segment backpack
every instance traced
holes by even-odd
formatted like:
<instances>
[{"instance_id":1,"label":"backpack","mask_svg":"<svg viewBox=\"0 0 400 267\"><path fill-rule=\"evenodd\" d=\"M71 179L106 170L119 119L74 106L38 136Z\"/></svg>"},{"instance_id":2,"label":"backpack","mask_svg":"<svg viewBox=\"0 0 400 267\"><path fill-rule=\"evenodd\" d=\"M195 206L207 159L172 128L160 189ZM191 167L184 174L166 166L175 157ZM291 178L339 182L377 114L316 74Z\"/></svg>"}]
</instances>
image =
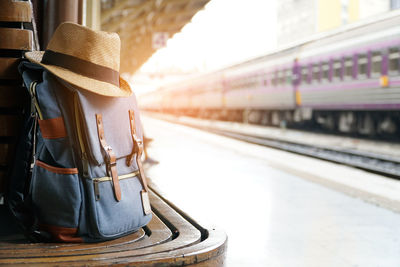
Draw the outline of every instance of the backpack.
<instances>
[{"instance_id":1,"label":"backpack","mask_svg":"<svg viewBox=\"0 0 400 267\"><path fill-rule=\"evenodd\" d=\"M24 125L18 145L14 167L11 173L11 181L7 202L10 210L28 238L34 241L89 242L96 242L114 239L134 232L148 223L152 217L146 180L141 163L143 147L142 139L143 133L135 96L125 97L112 97L100 95L74 86L58 78L38 64L23 61L18 68L31 97L31 104L25 108Z\"/></svg>"}]
</instances>

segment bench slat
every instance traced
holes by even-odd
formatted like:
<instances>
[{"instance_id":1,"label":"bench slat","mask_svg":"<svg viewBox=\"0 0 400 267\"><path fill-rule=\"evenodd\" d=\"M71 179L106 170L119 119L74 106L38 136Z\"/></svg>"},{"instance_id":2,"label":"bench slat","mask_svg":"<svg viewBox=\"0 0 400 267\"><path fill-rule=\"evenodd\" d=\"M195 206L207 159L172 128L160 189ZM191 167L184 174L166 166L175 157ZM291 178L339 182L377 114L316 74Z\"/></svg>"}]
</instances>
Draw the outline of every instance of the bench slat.
<instances>
[{"instance_id":1,"label":"bench slat","mask_svg":"<svg viewBox=\"0 0 400 267\"><path fill-rule=\"evenodd\" d=\"M143 239L145 236L145 232L143 229L139 229L139 230L129 235L120 238L115 240L96 243L37 243L33 245L25 242L25 243L18 244L8 243L4 242L0 250L0 258L13 257L36 257L39 255L53 256L66 255L70 255L90 253L96 253L96 249L107 248L111 248L117 246L125 245L136 242Z\"/></svg>"},{"instance_id":2,"label":"bench slat","mask_svg":"<svg viewBox=\"0 0 400 267\"><path fill-rule=\"evenodd\" d=\"M24 50L26 51L28 50L32 50L33 38L32 31L28 30L21 29L7 28L0 28L0 49Z\"/></svg>"},{"instance_id":3,"label":"bench slat","mask_svg":"<svg viewBox=\"0 0 400 267\"><path fill-rule=\"evenodd\" d=\"M8 85L0 85L0 108L10 108L21 107L22 105L23 100L22 96L23 92L24 89L22 87L15 85L16 86Z\"/></svg>"},{"instance_id":4,"label":"bench slat","mask_svg":"<svg viewBox=\"0 0 400 267\"><path fill-rule=\"evenodd\" d=\"M0 258L9 257L34 257L38 255L49 257L74 256L88 254L101 254L115 252L134 250L148 246L153 246L159 243L164 242L169 240L172 234L169 228L163 224L161 220L156 215L148 226L152 233L150 237L146 235L144 230L142 229L132 234L115 240L98 243L72 244L57 244L57 246L49 251L49 244L37 244L35 247L30 244L23 244L2 246L0 250Z\"/></svg>"},{"instance_id":5,"label":"bench slat","mask_svg":"<svg viewBox=\"0 0 400 267\"><path fill-rule=\"evenodd\" d=\"M19 133L18 132L21 122L21 117L18 115L0 115L0 126L1 124L0 131L0 136L6 137L15 136Z\"/></svg>"},{"instance_id":6,"label":"bench slat","mask_svg":"<svg viewBox=\"0 0 400 267\"><path fill-rule=\"evenodd\" d=\"M0 144L0 165L8 165L10 162L10 155L12 151L13 153L15 146L15 144L9 144L5 143L7 144Z\"/></svg>"},{"instance_id":7,"label":"bench slat","mask_svg":"<svg viewBox=\"0 0 400 267\"><path fill-rule=\"evenodd\" d=\"M0 58L0 79L20 79L20 76L17 69L18 65L21 60L20 58Z\"/></svg>"},{"instance_id":8,"label":"bench slat","mask_svg":"<svg viewBox=\"0 0 400 267\"><path fill-rule=\"evenodd\" d=\"M226 244L226 237L224 233L216 230L210 231L208 236L205 240L201 241L201 231L197 229L175 210L150 190L150 196L153 212L153 218L146 228L146 234L134 238L130 235L116 240L94 244L14 244L0 241L0 264L39 266L47 265L70 266L91 266L117 264L140 266L156 265L181 266L188 264L198 264L203 265L207 262L216 266L223 263Z\"/></svg>"},{"instance_id":9,"label":"bench slat","mask_svg":"<svg viewBox=\"0 0 400 267\"><path fill-rule=\"evenodd\" d=\"M0 3L0 21L9 22L29 22L32 20L31 13L32 13L30 3L28 2L24 2L20 1L18 2L6 0L1 0Z\"/></svg>"},{"instance_id":10,"label":"bench slat","mask_svg":"<svg viewBox=\"0 0 400 267\"><path fill-rule=\"evenodd\" d=\"M207 263L203 266L219 266L223 261L225 256L226 248L226 236L224 232L217 229L209 230L209 237L204 241L199 243L192 246L185 247L171 251L162 252L155 255L145 255L140 259L146 263L154 261L155 257L158 259L157 262L161 265L162 262L165 266L182 266L196 264L203 262ZM136 258L126 258L125 260L134 262ZM112 264L112 261L107 260L108 261L100 263ZM204 253L199 254L200 250Z\"/></svg>"},{"instance_id":11,"label":"bench slat","mask_svg":"<svg viewBox=\"0 0 400 267\"><path fill-rule=\"evenodd\" d=\"M163 214L170 224L177 228L179 232L179 237L167 243L163 243L157 246L146 247L139 249L132 248L132 250L107 253L101 254L101 260L110 259L114 262L125 257L138 256L171 250L187 246L200 241L200 232L191 225L187 221L183 220L181 216L172 210L153 193L151 193L150 197L153 207ZM7 262L11 264L21 264L25 263L34 264L63 264L70 265L74 262L81 264L85 261L85 265L91 263L98 264L100 263L96 261L100 258L98 254L91 254L60 256L54 257L53 255L45 254L39 254L41 257L35 257L13 258L15 257L8 258L7 253L0 258L0 264Z\"/></svg>"},{"instance_id":12,"label":"bench slat","mask_svg":"<svg viewBox=\"0 0 400 267\"><path fill-rule=\"evenodd\" d=\"M6 191L6 171L4 170L0 170L0 193L2 193Z\"/></svg>"}]
</instances>

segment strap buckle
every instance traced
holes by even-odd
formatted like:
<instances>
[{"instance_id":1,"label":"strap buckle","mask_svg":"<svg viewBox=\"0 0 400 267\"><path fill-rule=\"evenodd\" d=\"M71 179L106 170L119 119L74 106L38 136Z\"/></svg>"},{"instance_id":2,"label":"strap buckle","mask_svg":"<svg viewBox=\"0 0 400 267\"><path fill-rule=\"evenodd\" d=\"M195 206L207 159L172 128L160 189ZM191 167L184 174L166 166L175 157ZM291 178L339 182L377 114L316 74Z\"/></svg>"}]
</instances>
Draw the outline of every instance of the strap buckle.
<instances>
[{"instance_id":1,"label":"strap buckle","mask_svg":"<svg viewBox=\"0 0 400 267\"><path fill-rule=\"evenodd\" d=\"M104 132L102 119L102 115L100 114L96 114L97 127L98 131L98 135L100 143L105 155L106 169L108 174L111 178L113 186L114 195L116 200L119 201L121 200L121 191L119 183L119 180L116 167L116 157L111 147L106 142Z\"/></svg>"},{"instance_id":2,"label":"strap buckle","mask_svg":"<svg viewBox=\"0 0 400 267\"><path fill-rule=\"evenodd\" d=\"M104 147L104 150L108 152L108 151L112 151L112 150L111 146L107 145Z\"/></svg>"},{"instance_id":3,"label":"strap buckle","mask_svg":"<svg viewBox=\"0 0 400 267\"><path fill-rule=\"evenodd\" d=\"M132 152L127 158L126 164L129 166L132 164L135 153L136 155L136 162L138 167L140 180L143 187L143 189L141 192L143 211L146 215L151 213L151 209L149 200L148 195L148 188L146 178L141 161L141 157L144 150L144 146L143 142L136 134L134 112L133 110L129 110L130 125L133 144Z\"/></svg>"}]
</instances>

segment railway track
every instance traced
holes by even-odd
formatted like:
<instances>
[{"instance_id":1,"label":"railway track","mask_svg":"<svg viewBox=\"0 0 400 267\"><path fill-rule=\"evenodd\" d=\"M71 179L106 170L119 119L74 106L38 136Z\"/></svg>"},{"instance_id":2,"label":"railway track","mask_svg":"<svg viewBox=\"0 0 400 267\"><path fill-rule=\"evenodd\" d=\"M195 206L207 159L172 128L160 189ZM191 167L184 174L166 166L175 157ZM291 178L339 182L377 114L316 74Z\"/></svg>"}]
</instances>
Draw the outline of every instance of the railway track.
<instances>
[{"instance_id":1,"label":"railway track","mask_svg":"<svg viewBox=\"0 0 400 267\"><path fill-rule=\"evenodd\" d=\"M253 136L245 134L219 130L213 129L208 129L202 128L208 131L225 136L260 145L282 150L315 158L346 165L393 178L400 179L400 161L399 159L383 155L354 151L338 149L327 148L302 144L285 141L278 141L265 137Z\"/></svg>"},{"instance_id":2,"label":"railway track","mask_svg":"<svg viewBox=\"0 0 400 267\"><path fill-rule=\"evenodd\" d=\"M290 141L277 140L273 138L243 133L232 130L220 129L190 122L190 123L181 121L170 117L163 117L162 119L175 123L203 130L243 141L289 152L307 156L341 164L361 169L370 172L397 179L400 179L400 159L397 157L386 155L349 149L326 147L301 143Z\"/></svg>"}]
</instances>

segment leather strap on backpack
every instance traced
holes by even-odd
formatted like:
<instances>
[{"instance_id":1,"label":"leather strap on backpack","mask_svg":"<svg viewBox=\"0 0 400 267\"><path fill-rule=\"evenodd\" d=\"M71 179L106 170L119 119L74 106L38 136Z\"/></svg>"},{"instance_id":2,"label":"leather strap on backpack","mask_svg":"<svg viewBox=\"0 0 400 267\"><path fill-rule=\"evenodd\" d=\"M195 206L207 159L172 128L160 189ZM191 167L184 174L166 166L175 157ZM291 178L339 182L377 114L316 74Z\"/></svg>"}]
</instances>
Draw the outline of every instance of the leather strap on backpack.
<instances>
[{"instance_id":1,"label":"leather strap on backpack","mask_svg":"<svg viewBox=\"0 0 400 267\"><path fill-rule=\"evenodd\" d=\"M136 161L139 171L139 175L143 188L141 192L141 196L143 205L144 214L151 214L151 209L148 194L148 187L146 179L141 160L141 157L144 150L143 141L137 137L135 123L135 118L133 110L129 110L129 114L131 133L132 138L133 142L133 148L131 154L127 158L126 164L129 166L132 164L135 153L136 155Z\"/></svg>"},{"instance_id":2,"label":"leather strap on backpack","mask_svg":"<svg viewBox=\"0 0 400 267\"><path fill-rule=\"evenodd\" d=\"M115 154L112 150L111 146L110 146L106 143L102 119L102 115L100 114L96 114L96 122L98 131L98 135L100 143L105 155L105 159L107 171L109 176L111 176L113 185L114 195L116 200L119 201L121 200L121 192L118 175L117 173L116 162L116 158Z\"/></svg>"}]
</instances>

